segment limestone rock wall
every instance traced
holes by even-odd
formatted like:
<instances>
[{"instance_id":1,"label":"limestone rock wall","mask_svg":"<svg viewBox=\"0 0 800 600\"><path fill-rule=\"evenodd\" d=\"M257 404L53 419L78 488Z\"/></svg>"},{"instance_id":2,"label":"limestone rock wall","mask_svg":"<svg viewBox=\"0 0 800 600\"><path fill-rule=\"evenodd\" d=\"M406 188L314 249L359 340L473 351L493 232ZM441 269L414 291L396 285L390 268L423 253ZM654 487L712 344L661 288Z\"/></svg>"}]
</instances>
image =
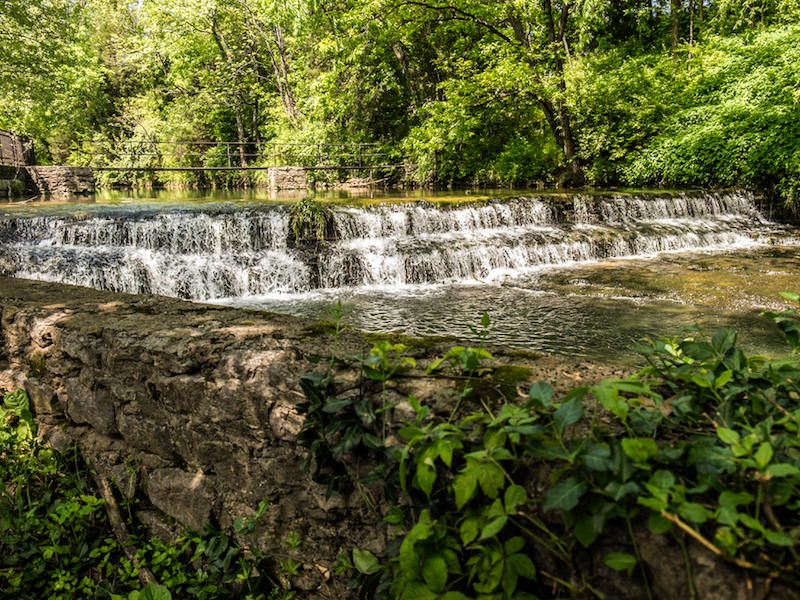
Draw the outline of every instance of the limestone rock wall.
<instances>
[{"instance_id":1,"label":"limestone rock wall","mask_svg":"<svg viewBox=\"0 0 800 600\"><path fill-rule=\"evenodd\" d=\"M41 432L58 450L76 446L98 474L115 482L121 493L142 498L149 506L135 514L155 534L170 535L170 528L159 516L165 514L197 531L210 521L232 535L234 518L254 515L259 501L269 498L269 509L259 520L256 545L269 556L283 556L282 542L291 530L303 540L297 557L305 563L304 576L291 580L301 599L314 597L323 577L331 574L339 554L359 547L380 554L385 542L356 490L346 488L326 499L326 490L298 471L306 452L295 443L304 419L294 406L305 399L298 384L300 376L316 368L305 356L329 356L333 338L312 322L287 316L196 304L155 296L131 296L64 285L0 277L0 390L26 389ZM532 370L531 381L550 380L559 395L577 384L592 385L601 379L629 374L621 368L553 357L520 359L518 353L492 347L499 364L523 364ZM669 536L651 536L642 522L637 536L658 600L688 598L681 550ZM430 407L433 415L447 417L453 408L452 379L421 377L421 371L412 371L389 380L389 400L397 403L389 425L414 418L406 399L410 393ZM604 566L601 558L610 551L626 551L626 530L610 531L589 551L578 550L575 564L612 598L642 597L641 584ZM698 546L690 547L697 597L715 600L748 598L745 577ZM358 355L371 346L360 333L344 333L338 341L339 356ZM421 370L452 346L450 342L410 351ZM332 577L326 584L337 598L353 597L344 587L347 577ZM343 366L337 376L352 380L356 373ZM380 387L375 387L375 403L380 402ZM337 393L351 393L344 384ZM371 491L380 502L380 488ZM770 599L791 597L771 594Z\"/></svg>"},{"instance_id":2,"label":"limestone rock wall","mask_svg":"<svg viewBox=\"0 0 800 600\"><path fill-rule=\"evenodd\" d=\"M91 193L95 193L95 182L92 167L45 166L30 166L25 169L39 194L65 195Z\"/></svg>"},{"instance_id":3,"label":"limestone rock wall","mask_svg":"<svg viewBox=\"0 0 800 600\"><path fill-rule=\"evenodd\" d=\"M268 184L270 188L290 190L299 189L306 189L310 187L307 181L307 172L305 168L301 167L271 167L268 171Z\"/></svg>"}]
</instances>

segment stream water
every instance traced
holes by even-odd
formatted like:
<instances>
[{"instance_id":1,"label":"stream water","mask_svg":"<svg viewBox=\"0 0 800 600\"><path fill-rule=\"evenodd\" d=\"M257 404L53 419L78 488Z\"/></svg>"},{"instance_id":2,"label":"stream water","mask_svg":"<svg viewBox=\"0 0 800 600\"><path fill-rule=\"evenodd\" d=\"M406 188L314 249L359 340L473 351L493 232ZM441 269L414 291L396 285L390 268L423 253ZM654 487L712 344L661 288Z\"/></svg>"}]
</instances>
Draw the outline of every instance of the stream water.
<instances>
[{"instance_id":1,"label":"stream water","mask_svg":"<svg viewBox=\"0 0 800 600\"><path fill-rule=\"evenodd\" d=\"M584 194L528 192L437 194L426 191L392 195L366 191L360 197L333 191L318 197L332 212L337 236L320 247L317 261L290 244L289 213L296 196L270 197L262 193L140 193L137 198L129 190L66 203L0 204L0 274L68 283L130 293L150 293L320 318L340 299L347 311L346 324L365 330L466 337L487 310L495 323L492 340L530 349L593 358L632 360L631 347L644 336L672 336L679 327L695 323L710 334L724 326L737 328L746 351L776 355L786 352L776 328L758 313L788 306L779 291L800 291L800 258L794 231L770 222L757 212L750 193L624 193Z\"/></svg>"}]
</instances>

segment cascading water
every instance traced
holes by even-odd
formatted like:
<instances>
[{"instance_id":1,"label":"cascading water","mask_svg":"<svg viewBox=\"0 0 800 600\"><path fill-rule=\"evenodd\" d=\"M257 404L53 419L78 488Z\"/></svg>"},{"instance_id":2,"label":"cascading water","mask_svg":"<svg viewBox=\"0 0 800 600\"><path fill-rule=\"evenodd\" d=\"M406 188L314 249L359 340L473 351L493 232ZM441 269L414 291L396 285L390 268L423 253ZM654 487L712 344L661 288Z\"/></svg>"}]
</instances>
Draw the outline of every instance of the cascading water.
<instances>
[{"instance_id":1,"label":"cascading water","mask_svg":"<svg viewBox=\"0 0 800 600\"><path fill-rule=\"evenodd\" d=\"M321 246L316 267L305 263L302 255L289 247L289 213L284 206L187 210L166 214L143 213L42 216L0 221L0 272L18 277L56 281L128 293L152 293L197 300L207 300L310 291L313 287L338 288L346 286L427 284L491 279L498 275L541 266L673 250L748 243L761 222L749 194L741 194L643 199L620 196L599 203L586 196L558 202L532 198L447 207L422 202L332 209L338 239ZM312 277L310 269L319 268L318 277Z\"/></svg>"},{"instance_id":2,"label":"cascading water","mask_svg":"<svg viewBox=\"0 0 800 600\"><path fill-rule=\"evenodd\" d=\"M127 293L151 293L197 300L233 303L311 315L343 296L360 306L358 327L373 329L403 329L412 333L462 333L464 321L474 322L484 309L525 315L526 323L553 320L554 311L578 324L583 317L541 300L541 273L569 265L593 264L610 259L684 250L754 247L773 234L777 226L764 220L756 210L752 194L741 192L724 194L629 196L560 195L452 204L421 201L360 206L329 205L335 237L313 247L292 241L289 208L286 204L203 204L158 211L152 204L44 210L29 217L15 210L0 214L0 274L68 283ZM540 341L526 344L522 325L515 316L515 335L502 340L551 349ZM431 302L440 304L444 297L451 309L448 314L426 308ZM519 311L529 305L538 306L536 314Z\"/></svg>"}]
</instances>

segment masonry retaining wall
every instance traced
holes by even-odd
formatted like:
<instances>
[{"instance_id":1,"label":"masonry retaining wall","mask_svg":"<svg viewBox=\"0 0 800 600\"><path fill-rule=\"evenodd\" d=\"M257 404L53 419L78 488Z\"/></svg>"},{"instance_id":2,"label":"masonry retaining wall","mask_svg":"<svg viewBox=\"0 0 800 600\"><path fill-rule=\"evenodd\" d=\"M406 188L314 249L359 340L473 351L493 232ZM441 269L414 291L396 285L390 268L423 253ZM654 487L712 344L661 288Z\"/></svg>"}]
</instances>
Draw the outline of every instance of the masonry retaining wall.
<instances>
[{"instance_id":1,"label":"masonry retaining wall","mask_svg":"<svg viewBox=\"0 0 800 600\"><path fill-rule=\"evenodd\" d=\"M52 166L29 166L25 168L33 185L39 194L63 195L82 194L95 193L95 182L92 167Z\"/></svg>"}]
</instances>

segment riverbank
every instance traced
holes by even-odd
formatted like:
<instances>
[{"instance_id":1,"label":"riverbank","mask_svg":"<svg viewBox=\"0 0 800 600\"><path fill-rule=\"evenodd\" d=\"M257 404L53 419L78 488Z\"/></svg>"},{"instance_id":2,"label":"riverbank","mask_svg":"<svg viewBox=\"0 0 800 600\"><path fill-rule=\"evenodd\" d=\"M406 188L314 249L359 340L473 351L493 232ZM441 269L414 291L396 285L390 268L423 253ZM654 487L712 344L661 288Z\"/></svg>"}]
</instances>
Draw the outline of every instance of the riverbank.
<instances>
[{"instance_id":1,"label":"riverbank","mask_svg":"<svg viewBox=\"0 0 800 600\"><path fill-rule=\"evenodd\" d=\"M337 556L356 547L381 553L382 543L373 518L353 491L342 490L327 498L323 489L297 470L305 454L295 441L304 420L294 406L304 399L299 378L316 367L306 357L330 357L334 341L327 324L283 315L198 304L152 295L127 295L53 283L0 278L1 339L0 344L0 388L27 390L40 431L59 451L74 444L101 477L112 480L134 471L133 494L146 498L150 513L139 515L144 523L155 523L159 513L198 531L209 520L230 532L235 518L249 514L267 496L271 504L259 527L258 546L265 553L281 548L286 531L304 532L304 561L333 570ZM423 377L425 366L448 351L457 341L402 339L418 367L396 375L389 384L390 399L397 404L390 417L392 423L414 419L407 398L409 394L425 402L437 416L452 413L457 377ZM560 395L575 386L629 374L629 368L492 347L496 366L514 366L512 378L503 384L507 394L541 379L552 383ZM351 331L339 335L336 356L360 356L374 344L365 334ZM341 376L353 375L344 366Z\"/></svg>"}]
</instances>

